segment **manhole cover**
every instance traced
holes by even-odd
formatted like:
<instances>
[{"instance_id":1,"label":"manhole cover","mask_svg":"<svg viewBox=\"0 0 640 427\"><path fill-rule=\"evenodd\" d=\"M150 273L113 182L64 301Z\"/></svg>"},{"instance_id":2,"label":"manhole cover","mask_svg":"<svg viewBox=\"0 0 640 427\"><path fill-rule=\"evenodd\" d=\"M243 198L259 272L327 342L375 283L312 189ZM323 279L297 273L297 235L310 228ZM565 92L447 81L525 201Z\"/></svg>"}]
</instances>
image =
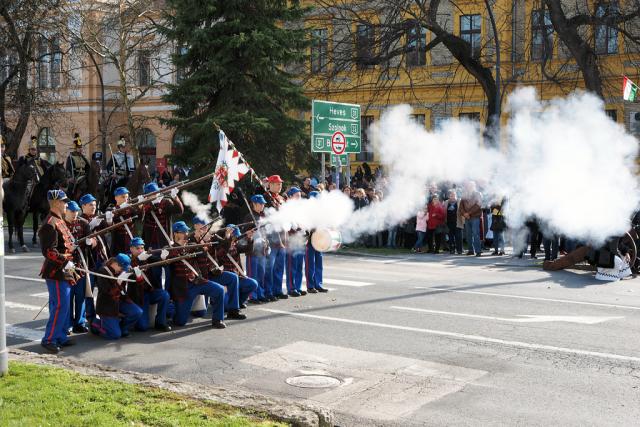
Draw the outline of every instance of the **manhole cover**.
<instances>
[{"instance_id":1,"label":"manhole cover","mask_svg":"<svg viewBox=\"0 0 640 427\"><path fill-rule=\"evenodd\" d=\"M331 376L323 375L303 375L287 378L285 382L292 386L303 388L329 388L338 386L341 384L341 380L337 378Z\"/></svg>"}]
</instances>

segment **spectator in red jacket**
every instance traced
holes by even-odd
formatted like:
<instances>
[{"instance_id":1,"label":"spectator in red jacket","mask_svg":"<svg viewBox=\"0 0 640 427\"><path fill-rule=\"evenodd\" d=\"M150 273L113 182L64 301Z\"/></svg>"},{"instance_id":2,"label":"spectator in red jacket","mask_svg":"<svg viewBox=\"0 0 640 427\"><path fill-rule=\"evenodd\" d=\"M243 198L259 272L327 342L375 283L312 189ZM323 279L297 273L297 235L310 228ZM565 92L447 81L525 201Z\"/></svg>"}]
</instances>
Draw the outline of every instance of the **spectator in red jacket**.
<instances>
[{"instance_id":1,"label":"spectator in red jacket","mask_svg":"<svg viewBox=\"0 0 640 427\"><path fill-rule=\"evenodd\" d=\"M444 206L439 200L439 196L436 194L431 196L431 200L428 206L427 237L428 250L432 253L439 253L445 231L446 212Z\"/></svg>"}]
</instances>

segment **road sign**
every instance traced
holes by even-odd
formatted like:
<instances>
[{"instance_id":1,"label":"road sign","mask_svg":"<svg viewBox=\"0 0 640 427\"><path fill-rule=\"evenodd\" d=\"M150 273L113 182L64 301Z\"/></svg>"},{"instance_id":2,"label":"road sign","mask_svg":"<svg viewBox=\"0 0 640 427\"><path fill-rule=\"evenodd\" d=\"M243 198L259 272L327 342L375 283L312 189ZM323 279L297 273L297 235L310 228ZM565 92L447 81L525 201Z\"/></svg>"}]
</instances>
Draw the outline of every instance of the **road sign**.
<instances>
[{"instance_id":1,"label":"road sign","mask_svg":"<svg viewBox=\"0 0 640 427\"><path fill-rule=\"evenodd\" d=\"M348 154L338 155L336 155L332 153L331 156L331 165L337 167L345 167L347 166L348 158Z\"/></svg>"},{"instance_id":2,"label":"road sign","mask_svg":"<svg viewBox=\"0 0 640 427\"><path fill-rule=\"evenodd\" d=\"M345 145L344 153L359 153L361 149L360 106L356 104L352 104L313 100L312 105L311 136L312 152L332 152L332 139L336 133L340 133L344 136L346 144Z\"/></svg>"},{"instance_id":3,"label":"road sign","mask_svg":"<svg viewBox=\"0 0 640 427\"><path fill-rule=\"evenodd\" d=\"M346 140L345 135L341 132L335 132L331 139L331 149L333 154L337 155L341 155L345 153L346 145Z\"/></svg>"}]
</instances>

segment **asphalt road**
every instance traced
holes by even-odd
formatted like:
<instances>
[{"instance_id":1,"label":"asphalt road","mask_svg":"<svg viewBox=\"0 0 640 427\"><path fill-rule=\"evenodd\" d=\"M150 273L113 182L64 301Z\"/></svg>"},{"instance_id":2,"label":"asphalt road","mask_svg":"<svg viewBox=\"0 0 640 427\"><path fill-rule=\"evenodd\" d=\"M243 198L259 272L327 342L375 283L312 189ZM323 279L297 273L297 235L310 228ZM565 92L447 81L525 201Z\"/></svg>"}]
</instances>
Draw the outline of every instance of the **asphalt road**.
<instances>
[{"instance_id":1,"label":"asphalt road","mask_svg":"<svg viewBox=\"0 0 640 427\"><path fill-rule=\"evenodd\" d=\"M404 426L423 425L638 425L640 406L640 278L614 283L597 282L589 272L578 270L547 273L534 262L501 257L461 257L418 255L391 258L340 256L325 257L325 284L331 291L249 308L246 321L229 321L227 330L211 330L207 321L198 319L170 333L136 333L130 338L111 343L89 335L77 337L78 345L64 351L64 356L201 383L219 385L230 384L258 392L324 405L335 411L340 426L383 425ZM34 322L32 318L46 300L46 286L37 279L41 258L34 252L6 257L9 345L38 352L48 312Z\"/></svg>"}]
</instances>

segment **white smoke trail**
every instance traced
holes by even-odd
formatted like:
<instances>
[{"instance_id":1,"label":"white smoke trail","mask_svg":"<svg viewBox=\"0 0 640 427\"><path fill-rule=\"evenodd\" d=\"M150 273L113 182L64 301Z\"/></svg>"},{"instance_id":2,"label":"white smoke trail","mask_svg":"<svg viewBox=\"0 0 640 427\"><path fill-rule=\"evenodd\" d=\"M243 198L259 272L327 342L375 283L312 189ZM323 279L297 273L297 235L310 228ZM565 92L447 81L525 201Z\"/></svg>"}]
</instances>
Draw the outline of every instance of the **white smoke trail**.
<instances>
[{"instance_id":1,"label":"white smoke trail","mask_svg":"<svg viewBox=\"0 0 640 427\"><path fill-rule=\"evenodd\" d=\"M184 205L188 207L193 213L207 222L211 221L210 213L213 205L211 203L207 204L201 203L197 196L193 193L187 191L183 191L179 194Z\"/></svg>"},{"instance_id":2,"label":"white smoke trail","mask_svg":"<svg viewBox=\"0 0 640 427\"><path fill-rule=\"evenodd\" d=\"M612 236L621 234L628 228L629 218L638 205L639 197L635 163L638 141L605 115L603 102L591 94L577 93L565 99L539 102L534 88L523 88L511 94L508 104L511 117L505 131L506 150L502 151L484 147L479 128L474 124L453 119L444 123L439 130L428 131L411 119L409 105L390 108L370 130L370 136L389 176L389 186L382 201L351 213L347 197L333 191L320 199L287 202L279 211L268 213L268 221L278 228L285 229L293 223L305 228L338 228L346 241L400 223L413 216L425 204L425 186L431 181L461 181L472 179L485 183L485 204L498 197L506 196L509 202L505 210L509 225L519 229L532 214L539 219L545 229L597 244Z\"/></svg>"}]
</instances>

